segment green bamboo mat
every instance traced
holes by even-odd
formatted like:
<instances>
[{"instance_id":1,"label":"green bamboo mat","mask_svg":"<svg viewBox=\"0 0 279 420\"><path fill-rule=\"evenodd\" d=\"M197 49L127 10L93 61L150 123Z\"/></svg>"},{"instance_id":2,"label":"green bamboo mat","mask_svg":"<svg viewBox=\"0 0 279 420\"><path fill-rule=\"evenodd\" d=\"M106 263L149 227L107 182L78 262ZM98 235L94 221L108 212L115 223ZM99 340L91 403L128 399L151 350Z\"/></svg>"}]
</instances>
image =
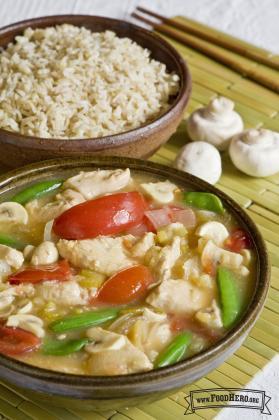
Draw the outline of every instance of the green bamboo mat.
<instances>
[{"instance_id":1,"label":"green bamboo mat","mask_svg":"<svg viewBox=\"0 0 279 420\"><path fill-rule=\"evenodd\" d=\"M265 307L257 323L240 349L222 365L205 377L172 396L151 404L138 407L100 413L76 411L65 408L60 408L33 401L31 392L22 391L0 383L0 415L13 420L101 420L105 419L122 420L185 420L184 414L186 406L185 397L190 391L205 388L228 387L244 387L275 355L279 349L279 199L279 174L263 179L253 179L236 170L225 155L223 162L223 175L217 186L230 196L243 207L256 223L265 239L270 254L272 266L271 275L271 285ZM279 99L278 95L219 64L199 53L176 42L168 39L179 51L188 62L193 80L193 93L183 121L177 131L166 145L159 150L150 160L171 166L179 149L188 141L185 120L189 113L206 103L216 95L223 95L235 101L237 111L242 115L246 127L263 127L279 131ZM213 419L218 411L214 409L204 409L186 417L190 420L199 419ZM185 20L193 26L218 35L233 38L198 23L179 17L178 20ZM266 56L269 52L235 39L234 41L258 52ZM251 65L257 66L265 73L275 72L251 61ZM250 61L239 57L240 61ZM278 61L278 57L274 56L273 60ZM225 54L233 54L225 50Z\"/></svg>"}]
</instances>

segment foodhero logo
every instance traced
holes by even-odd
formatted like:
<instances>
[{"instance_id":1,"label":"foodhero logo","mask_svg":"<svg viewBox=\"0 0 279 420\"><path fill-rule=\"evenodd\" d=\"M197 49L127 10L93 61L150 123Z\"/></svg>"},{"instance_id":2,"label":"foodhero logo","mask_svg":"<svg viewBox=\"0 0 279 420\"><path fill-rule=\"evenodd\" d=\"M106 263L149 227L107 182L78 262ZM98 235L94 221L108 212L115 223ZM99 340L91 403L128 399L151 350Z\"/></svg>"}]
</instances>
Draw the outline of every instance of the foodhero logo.
<instances>
[{"instance_id":1,"label":"foodhero logo","mask_svg":"<svg viewBox=\"0 0 279 420\"><path fill-rule=\"evenodd\" d=\"M195 410L211 408L238 408L255 409L260 410L262 414L270 415L271 414L266 404L272 399L266 395L264 391L248 389L230 388L217 388L215 389L208 389L196 391L191 391L189 396L185 398L188 405L185 415L191 414L195 412Z\"/></svg>"}]
</instances>

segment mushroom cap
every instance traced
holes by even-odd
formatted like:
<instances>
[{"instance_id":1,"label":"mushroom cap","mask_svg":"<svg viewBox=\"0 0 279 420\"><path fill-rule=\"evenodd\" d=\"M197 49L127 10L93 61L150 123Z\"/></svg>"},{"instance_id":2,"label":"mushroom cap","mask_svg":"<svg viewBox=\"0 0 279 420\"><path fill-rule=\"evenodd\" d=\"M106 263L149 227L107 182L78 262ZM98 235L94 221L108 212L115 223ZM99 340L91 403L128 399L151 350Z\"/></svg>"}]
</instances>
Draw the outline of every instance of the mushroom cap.
<instances>
[{"instance_id":1,"label":"mushroom cap","mask_svg":"<svg viewBox=\"0 0 279 420\"><path fill-rule=\"evenodd\" d=\"M232 161L237 168L247 174L256 177L263 177L273 175L279 171L279 133L264 129L248 129L233 138L230 145L229 152Z\"/></svg>"},{"instance_id":2,"label":"mushroom cap","mask_svg":"<svg viewBox=\"0 0 279 420\"><path fill-rule=\"evenodd\" d=\"M216 148L212 145L205 142L200 141L198 142L189 143L182 148L176 158L175 167L183 171L187 172L200 178L210 183L211 184L215 184L219 179L221 175L222 171L222 167L220 154Z\"/></svg>"},{"instance_id":3,"label":"mushroom cap","mask_svg":"<svg viewBox=\"0 0 279 420\"><path fill-rule=\"evenodd\" d=\"M193 141L205 141L210 143L222 151L227 149L229 145L231 137L239 133L243 130L243 122L241 117L238 113L234 111L234 103L230 100L224 97L221 97L212 99L207 106L199 109L192 113L189 118L187 124L187 130L190 137Z\"/></svg>"}]
</instances>

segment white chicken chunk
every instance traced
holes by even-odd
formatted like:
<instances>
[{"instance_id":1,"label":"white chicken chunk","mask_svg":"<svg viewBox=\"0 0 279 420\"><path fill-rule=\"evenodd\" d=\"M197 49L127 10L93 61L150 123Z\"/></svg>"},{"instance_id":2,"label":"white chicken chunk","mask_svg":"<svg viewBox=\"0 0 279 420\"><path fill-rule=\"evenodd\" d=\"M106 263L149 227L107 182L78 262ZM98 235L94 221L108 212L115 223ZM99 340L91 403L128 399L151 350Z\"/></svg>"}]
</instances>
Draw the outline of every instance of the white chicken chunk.
<instances>
[{"instance_id":1,"label":"white chicken chunk","mask_svg":"<svg viewBox=\"0 0 279 420\"><path fill-rule=\"evenodd\" d=\"M89 344L84 348L90 355L87 365L90 374L95 375L117 375L133 373L151 370L153 365L143 351L134 346L126 336L109 331L106 331L99 327L88 329L87 335L91 340L96 340L96 343Z\"/></svg>"},{"instance_id":2,"label":"white chicken chunk","mask_svg":"<svg viewBox=\"0 0 279 420\"><path fill-rule=\"evenodd\" d=\"M35 248L32 254L31 260L31 264L34 265L38 265L42 264L43 265L55 263L57 261L58 261L59 256L58 251L54 243L49 241L45 241Z\"/></svg>"},{"instance_id":3,"label":"white chicken chunk","mask_svg":"<svg viewBox=\"0 0 279 420\"><path fill-rule=\"evenodd\" d=\"M19 269L22 265L24 261L24 258L22 252L8 246L4 245L0 245L0 262L1 260L4 264L6 264L10 267L15 269Z\"/></svg>"},{"instance_id":4,"label":"white chicken chunk","mask_svg":"<svg viewBox=\"0 0 279 420\"><path fill-rule=\"evenodd\" d=\"M111 237L101 236L95 239L77 240L58 240L57 247L61 256L69 261L75 267L90 269L109 276L123 269L131 266L136 263L129 257L129 253L125 246L125 241L133 242L135 238L131 235L128 235L120 237Z\"/></svg>"},{"instance_id":5,"label":"white chicken chunk","mask_svg":"<svg viewBox=\"0 0 279 420\"><path fill-rule=\"evenodd\" d=\"M148 262L149 267L153 270L158 282L162 281L167 280L171 277L171 271L181 254L181 245L183 238L176 236L173 240L171 244L166 246L162 248L158 246L153 247L147 252L146 259Z\"/></svg>"},{"instance_id":6,"label":"white chicken chunk","mask_svg":"<svg viewBox=\"0 0 279 420\"><path fill-rule=\"evenodd\" d=\"M125 187L129 184L130 180L130 169L121 170L123 169L117 169L115 170L100 170L89 172L81 172L77 175L66 180L63 186L78 191L87 200L92 199L101 195L114 192L119 190Z\"/></svg>"},{"instance_id":7,"label":"white chicken chunk","mask_svg":"<svg viewBox=\"0 0 279 420\"><path fill-rule=\"evenodd\" d=\"M87 305L89 297L89 293L88 289L80 287L78 283L74 281L70 280L70 281L61 282L51 281L46 281L42 284L38 284L36 288L36 296L42 299L47 302L53 302L60 305L70 306L81 305Z\"/></svg>"},{"instance_id":8,"label":"white chicken chunk","mask_svg":"<svg viewBox=\"0 0 279 420\"><path fill-rule=\"evenodd\" d=\"M57 217L61 214L68 209L85 201L84 197L78 192L70 189L67 189L59 193L55 196L55 200L52 201L43 205L41 203L39 199L35 199L26 204L26 209L29 215L29 217L38 222L42 222L46 223L53 219Z\"/></svg>"},{"instance_id":9,"label":"white chicken chunk","mask_svg":"<svg viewBox=\"0 0 279 420\"><path fill-rule=\"evenodd\" d=\"M216 302L216 300L213 300L211 306L207 308L203 309L199 311L195 314L195 318L201 323L210 328L216 329L217 328L222 328L223 324L221 316L221 312L219 307Z\"/></svg>"},{"instance_id":10,"label":"white chicken chunk","mask_svg":"<svg viewBox=\"0 0 279 420\"><path fill-rule=\"evenodd\" d=\"M146 253L151 247L155 245L155 234L151 232L147 232L149 233L146 233L139 239L137 241L134 245L131 250L131 254L133 257L140 258L144 258L144 257Z\"/></svg>"},{"instance_id":11,"label":"white chicken chunk","mask_svg":"<svg viewBox=\"0 0 279 420\"><path fill-rule=\"evenodd\" d=\"M158 355L168 344L171 340L172 336L172 332L166 314L159 314L145 308L143 314L133 325L129 332L128 336L131 341L134 345L145 353L152 362L155 360Z\"/></svg>"},{"instance_id":12,"label":"white chicken chunk","mask_svg":"<svg viewBox=\"0 0 279 420\"><path fill-rule=\"evenodd\" d=\"M208 290L198 288L187 281L171 279L163 282L152 291L145 301L156 308L166 312L167 313L183 315L192 315L197 311L208 306L211 299L211 293L208 293Z\"/></svg>"},{"instance_id":13,"label":"white chicken chunk","mask_svg":"<svg viewBox=\"0 0 279 420\"><path fill-rule=\"evenodd\" d=\"M142 182L141 187L145 193L149 195L152 198L158 203L162 204L166 204L172 202L174 199L174 193L178 188L176 185L167 180L167 181L162 182L150 183L143 183Z\"/></svg>"}]
</instances>

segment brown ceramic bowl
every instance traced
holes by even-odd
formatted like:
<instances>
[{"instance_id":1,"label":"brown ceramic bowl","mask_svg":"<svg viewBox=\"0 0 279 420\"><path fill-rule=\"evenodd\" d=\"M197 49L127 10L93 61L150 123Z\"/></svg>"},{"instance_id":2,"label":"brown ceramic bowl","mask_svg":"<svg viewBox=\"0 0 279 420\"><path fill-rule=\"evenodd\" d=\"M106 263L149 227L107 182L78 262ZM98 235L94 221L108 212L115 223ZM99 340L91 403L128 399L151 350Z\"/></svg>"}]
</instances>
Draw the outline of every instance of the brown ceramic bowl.
<instances>
[{"instance_id":1,"label":"brown ceramic bowl","mask_svg":"<svg viewBox=\"0 0 279 420\"><path fill-rule=\"evenodd\" d=\"M136 172L140 172L163 179L168 179L186 189L211 192L219 196L227 210L233 214L240 226L245 227L252 239L256 255L255 270L255 287L249 304L236 326L229 331L225 337L208 349L197 355L168 367L163 368L144 373L105 377L81 376L59 373L34 367L4 356L0 356L0 379L22 388L32 390L32 398L49 402L66 407L86 410L95 409L104 410L150 402L175 392L186 384L190 384L202 377L221 364L239 348L257 319L264 304L269 284L269 266L266 248L263 240L256 226L244 211L232 200L222 192L205 182L193 176L171 168L153 163L134 159L105 157L92 158L60 159L34 164L7 174L0 177L0 200L4 199L9 194L29 183L37 182L41 180L68 176L79 170L91 170L95 168L123 168L128 167Z\"/></svg>"},{"instance_id":2,"label":"brown ceramic bowl","mask_svg":"<svg viewBox=\"0 0 279 420\"><path fill-rule=\"evenodd\" d=\"M143 47L148 48L151 52L152 58L165 63L168 70L176 72L180 78L180 89L168 110L158 118L135 129L118 134L98 138L67 140L39 138L19 134L0 129L0 144L1 148L0 161L9 167L16 167L29 163L51 158L63 157L106 155L113 155L145 158L153 154L160 146L166 142L175 131L182 117L191 92L191 79L189 71L183 59L173 47L157 35L147 30L125 21L96 16L82 15L62 15L43 17L27 20L4 27L0 31L0 47L4 48L28 27L41 28L66 23L85 27L94 32L98 32L110 29L121 37L129 37Z\"/></svg>"}]
</instances>

